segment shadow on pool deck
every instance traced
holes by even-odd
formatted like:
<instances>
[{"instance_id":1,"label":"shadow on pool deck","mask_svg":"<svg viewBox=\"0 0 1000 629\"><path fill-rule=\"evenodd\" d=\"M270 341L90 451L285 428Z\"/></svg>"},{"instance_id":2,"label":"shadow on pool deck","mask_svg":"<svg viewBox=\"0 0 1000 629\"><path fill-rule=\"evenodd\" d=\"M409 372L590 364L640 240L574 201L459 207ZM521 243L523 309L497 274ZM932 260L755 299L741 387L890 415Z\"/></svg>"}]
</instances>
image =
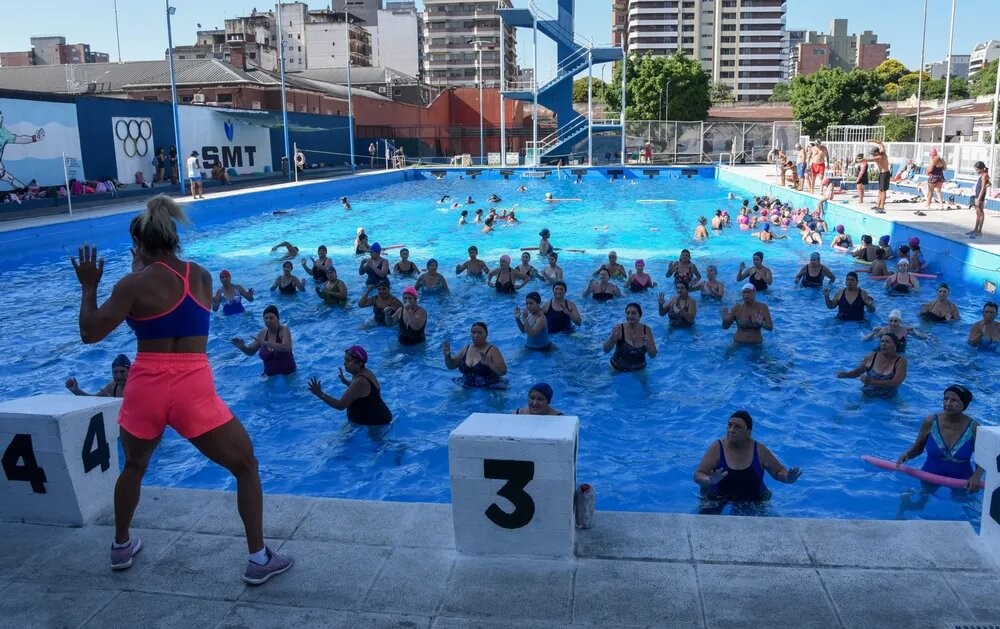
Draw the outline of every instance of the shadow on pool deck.
<instances>
[{"instance_id":1,"label":"shadow on pool deck","mask_svg":"<svg viewBox=\"0 0 1000 629\"><path fill-rule=\"evenodd\" d=\"M296 566L260 587L245 587L240 578L247 556L233 493L145 487L133 530L144 542L131 570L113 573L108 566L113 519L110 511L80 529L0 522L0 626L5 627L481 627L485 628L610 627L950 627L954 624L1000 623L1000 572L969 525L961 522L822 520L598 512L596 528L578 533L575 561L468 557L454 551L450 505L323 499L292 496L266 496L265 530L271 546L294 555Z\"/></svg>"}]
</instances>

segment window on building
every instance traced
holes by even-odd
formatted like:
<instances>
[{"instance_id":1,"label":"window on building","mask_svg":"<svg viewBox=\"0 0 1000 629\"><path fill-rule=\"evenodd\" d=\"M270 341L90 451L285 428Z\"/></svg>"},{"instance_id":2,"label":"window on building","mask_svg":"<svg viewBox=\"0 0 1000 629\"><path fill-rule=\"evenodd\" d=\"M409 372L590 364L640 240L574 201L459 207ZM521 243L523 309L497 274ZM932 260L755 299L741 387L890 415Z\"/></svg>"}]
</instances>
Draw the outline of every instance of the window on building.
<instances>
[{"instance_id":1,"label":"window on building","mask_svg":"<svg viewBox=\"0 0 1000 629\"><path fill-rule=\"evenodd\" d=\"M216 96L216 101L220 103L233 103L233 93L221 93Z\"/></svg>"},{"instance_id":2,"label":"window on building","mask_svg":"<svg viewBox=\"0 0 1000 629\"><path fill-rule=\"evenodd\" d=\"M734 78L734 72L729 71L727 72L720 72L719 74L720 78Z\"/></svg>"}]
</instances>

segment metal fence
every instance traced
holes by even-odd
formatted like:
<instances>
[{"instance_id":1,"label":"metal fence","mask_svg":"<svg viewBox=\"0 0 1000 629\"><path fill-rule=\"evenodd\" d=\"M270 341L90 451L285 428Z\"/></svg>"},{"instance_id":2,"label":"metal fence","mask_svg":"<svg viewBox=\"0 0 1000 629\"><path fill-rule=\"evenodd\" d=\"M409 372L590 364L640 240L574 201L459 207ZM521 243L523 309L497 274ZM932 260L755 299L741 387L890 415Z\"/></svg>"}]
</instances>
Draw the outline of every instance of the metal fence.
<instances>
[{"instance_id":1,"label":"metal fence","mask_svg":"<svg viewBox=\"0 0 1000 629\"><path fill-rule=\"evenodd\" d=\"M799 123L791 122L647 121L626 121L626 147L629 162L643 161L642 150L647 142L653 145L653 163L671 163L724 161L728 163L749 163L766 162L768 154L774 148L787 149L799 141L801 130Z\"/></svg>"},{"instance_id":2,"label":"metal fence","mask_svg":"<svg viewBox=\"0 0 1000 629\"><path fill-rule=\"evenodd\" d=\"M929 162L929 153L932 148L938 151L947 164L948 169L952 170L959 176L972 178L976 175L973 166L977 161L983 161L989 168L991 173L1000 172L1000 144L994 154L990 165L990 143L946 143L942 146L941 142L885 142L891 164L904 165L911 160L919 166L925 167ZM831 160L843 159L845 163L850 163L858 153L869 154L872 145L862 141L826 143Z\"/></svg>"}]
</instances>

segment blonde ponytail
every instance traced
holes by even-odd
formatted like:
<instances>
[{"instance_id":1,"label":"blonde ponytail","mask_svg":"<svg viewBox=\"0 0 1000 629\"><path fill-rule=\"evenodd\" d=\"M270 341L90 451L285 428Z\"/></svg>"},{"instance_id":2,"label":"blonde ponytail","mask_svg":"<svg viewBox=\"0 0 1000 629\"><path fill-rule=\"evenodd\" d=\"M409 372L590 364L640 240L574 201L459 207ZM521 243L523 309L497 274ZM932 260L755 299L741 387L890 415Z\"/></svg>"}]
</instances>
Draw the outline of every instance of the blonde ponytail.
<instances>
[{"instance_id":1,"label":"blonde ponytail","mask_svg":"<svg viewBox=\"0 0 1000 629\"><path fill-rule=\"evenodd\" d=\"M145 210L132 219L129 230L134 241L146 252L152 254L176 252L180 250L180 241L177 231L176 223L189 224L189 219L184 211L175 200L165 195L161 194L150 199Z\"/></svg>"}]
</instances>

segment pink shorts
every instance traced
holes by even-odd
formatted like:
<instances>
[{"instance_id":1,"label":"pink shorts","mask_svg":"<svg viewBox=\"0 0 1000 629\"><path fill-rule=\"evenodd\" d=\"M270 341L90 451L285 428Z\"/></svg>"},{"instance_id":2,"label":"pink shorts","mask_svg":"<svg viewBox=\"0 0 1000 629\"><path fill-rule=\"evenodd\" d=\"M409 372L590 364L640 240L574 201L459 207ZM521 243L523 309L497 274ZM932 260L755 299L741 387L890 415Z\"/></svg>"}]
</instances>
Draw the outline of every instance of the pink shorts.
<instances>
[{"instance_id":1,"label":"pink shorts","mask_svg":"<svg viewBox=\"0 0 1000 629\"><path fill-rule=\"evenodd\" d=\"M130 369L118 421L119 425L128 433L140 439L152 440L160 437L168 424L185 438L193 439L230 421L234 416L216 393L212 371L205 353L165 353L139 352Z\"/></svg>"}]
</instances>

